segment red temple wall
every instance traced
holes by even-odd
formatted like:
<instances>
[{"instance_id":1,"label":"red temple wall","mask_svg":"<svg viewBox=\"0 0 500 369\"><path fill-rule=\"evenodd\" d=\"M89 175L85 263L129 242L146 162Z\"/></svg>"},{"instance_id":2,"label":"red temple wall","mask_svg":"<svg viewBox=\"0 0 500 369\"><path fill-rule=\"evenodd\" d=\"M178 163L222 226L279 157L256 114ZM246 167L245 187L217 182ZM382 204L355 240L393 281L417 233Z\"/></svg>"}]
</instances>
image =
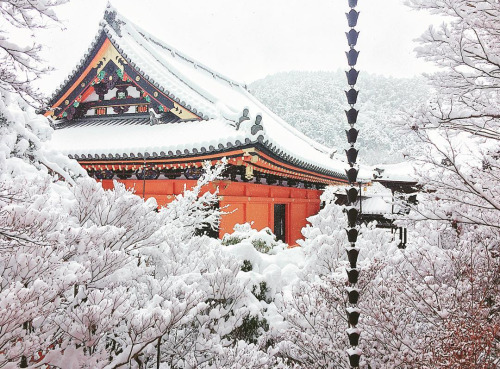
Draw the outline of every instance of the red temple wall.
<instances>
[{"instance_id":1,"label":"red temple wall","mask_svg":"<svg viewBox=\"0 0 500 369\"><path fill-rule=\"evenodd\" d=\"M241 182L218 181L206 187L203 191L212 191L219 186L219 206L229 213L222 216L219 233L219 237L232 232L234 225L238 223L253 222L252 227L258 230L268 227L272 230L274 229L274 204L285 204L285 224L286 230L285 237L288 244L294 245L298 239L302 239L301 229L308 223L306 219L310 216L317 214L320 208L320 200L321 190L302 189ZM154 197L160 206L164 206L173 200L175 196L182 193L185 187L189 189L196 185L196 180L173 180L163 179L142 181L142 180L120 180L127 188L134 189L135 193L146 198ZM102 184L105 189L113 188L113 180L103 180ZM142 188L145 182L145 189Z\"/></svg>"}]
</instances>

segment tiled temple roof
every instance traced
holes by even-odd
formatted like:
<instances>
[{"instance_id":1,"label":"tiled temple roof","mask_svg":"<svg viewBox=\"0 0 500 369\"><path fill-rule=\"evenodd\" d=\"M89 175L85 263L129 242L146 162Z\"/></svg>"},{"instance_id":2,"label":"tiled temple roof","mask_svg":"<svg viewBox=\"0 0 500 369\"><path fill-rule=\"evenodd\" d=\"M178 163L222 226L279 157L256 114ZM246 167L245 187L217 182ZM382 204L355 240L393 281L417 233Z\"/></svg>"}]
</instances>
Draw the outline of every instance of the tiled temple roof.
<instances>
[{"instance_id":1,"label":"tiled temple roof","mask_svg":"<svg viewBox=\"0 0 500 369\"><path fill-rule=\"evenodd\" d=\"M176 153L203 152L212 149L222 151L228 148L252 144L259 144L284 161L321 173L344 179L345 160L333 154L334 150L317 143L292 127L271 111L246 90L245 86L214 71L154 37L122 16L113 8L108 6L99 34L81 63L52 98L52 103L59 99L67 88L85 68L103 37L107 37L126 61L150 83L180 105L200 116L204 120L172 122L163 121L151 126L147 115L125 114L113 118L89 117L68 122L57 121L56 126L62 129L55 130L51 146L77 158L83 155L87 157L120 157L124 154L150 152Z\"/></svg>"}]
</instances>

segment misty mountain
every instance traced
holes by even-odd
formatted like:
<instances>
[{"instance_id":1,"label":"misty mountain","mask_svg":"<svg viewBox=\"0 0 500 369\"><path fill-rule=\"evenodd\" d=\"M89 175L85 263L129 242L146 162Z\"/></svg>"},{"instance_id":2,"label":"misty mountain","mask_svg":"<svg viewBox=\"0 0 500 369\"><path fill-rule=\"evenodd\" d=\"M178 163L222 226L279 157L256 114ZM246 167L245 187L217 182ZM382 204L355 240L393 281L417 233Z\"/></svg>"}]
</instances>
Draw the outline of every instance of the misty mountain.
<instances>
[{"instance_id":1,"label":"misty mountain","mask_svg":"<svg viewBox=\"0 0 500 369\"><path fill-rule=\"evenodd\" d=\"M348 89L345 73L340 70L336 72L287 72L275 74L254 82L249 86L250 92L286 121L310 137L323 144L341 151L347 147L345 132L348 126L344 111L349 109L344 91ZM394 78L360 72L356 89L360 90L356 109L360 110L357 128L361 131L356 147L360 148L359 160L366 164L391 163L403 161L402 151L412 145L411 136L402 133L394 124L400 111L424 103L431 91L423 77L409 78Z\"/></svg>"}]
</instances>

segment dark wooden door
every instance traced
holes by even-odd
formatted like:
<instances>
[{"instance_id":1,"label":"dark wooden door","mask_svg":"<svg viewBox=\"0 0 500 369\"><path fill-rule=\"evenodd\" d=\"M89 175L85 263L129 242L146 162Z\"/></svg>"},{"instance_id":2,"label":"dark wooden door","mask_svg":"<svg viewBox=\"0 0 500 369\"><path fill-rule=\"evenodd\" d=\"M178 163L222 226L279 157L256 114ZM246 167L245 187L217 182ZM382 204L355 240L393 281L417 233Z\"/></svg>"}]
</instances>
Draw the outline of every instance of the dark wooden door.
<instances>
[{"instance_id":1,"label":"dark wooden door","mask_svg":"<svg viewBox=\"0 0 500 369\"><path fill-rule=\"evenodd\" d=\"M286 208L285 204L275 204L274 207L274 235L275 233L277 239L282 241L285 242L286 227L285 218Z\"/></svg>"}]
</instances>

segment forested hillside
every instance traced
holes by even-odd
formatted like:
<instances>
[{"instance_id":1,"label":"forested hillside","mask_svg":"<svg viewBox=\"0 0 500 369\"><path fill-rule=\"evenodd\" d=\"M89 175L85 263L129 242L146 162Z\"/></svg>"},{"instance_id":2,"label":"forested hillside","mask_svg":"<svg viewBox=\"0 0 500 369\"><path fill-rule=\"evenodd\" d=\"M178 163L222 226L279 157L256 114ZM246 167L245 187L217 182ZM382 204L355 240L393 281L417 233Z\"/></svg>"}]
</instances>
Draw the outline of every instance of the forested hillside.
<instances>
[{"instance_id":1,"label":"forested hillside","mask_svg":"<svg viewBox=\"0 0 500 369\"><path fill-rule=\"evenodd\" d=\"M250 86L250 91L276 113L292 125L317 141L340 150L346 147L344 130L347 126L344 110L348 108L344 91L348 88L344 72L340 70L336 72L289 72L276 74L254 82ZM357 128L361 130L360 135L360 159L366 164L398 162L402 160L402 153L409 142L407 136L401 134L392 124L400 110L410 108L415 104L425 102L430 91L423 78L413 78L409 79L385 77L361 72L358 81L357 87L360 91L357 107L360 111Z\"/></svg>"}]
</instances>

